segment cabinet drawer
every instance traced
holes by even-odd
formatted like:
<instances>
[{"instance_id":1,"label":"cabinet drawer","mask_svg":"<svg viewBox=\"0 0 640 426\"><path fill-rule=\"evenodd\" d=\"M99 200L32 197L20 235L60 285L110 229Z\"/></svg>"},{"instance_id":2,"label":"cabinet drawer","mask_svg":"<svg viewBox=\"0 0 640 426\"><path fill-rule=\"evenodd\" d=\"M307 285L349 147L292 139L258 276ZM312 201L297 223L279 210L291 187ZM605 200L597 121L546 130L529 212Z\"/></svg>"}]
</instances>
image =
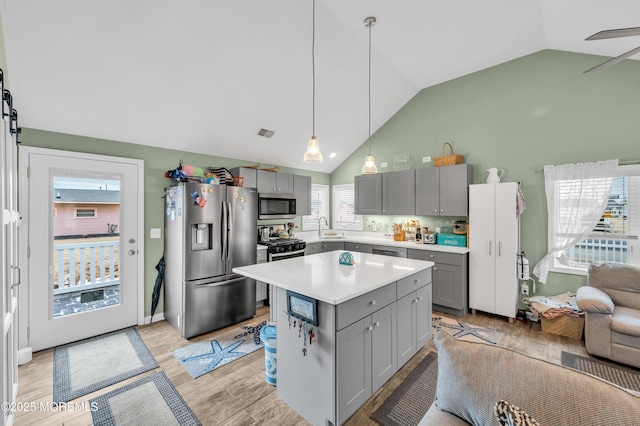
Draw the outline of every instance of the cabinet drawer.
<instances>
[{"instance_id":1,"label":"cabinet drawer","mask_svg":"<svg viewBox=\"0 0 640 426\"><path fill-rule=\"evenodd\" d=\"M435 263L439 263L457 266L462 266L463 262L463 259L465 255L461 254L444 252L437 251L433 251L410 249L409 258L423 260L431 261Z\"/></svg>"},{"instance_id":2,"label":"cabinet drawer","mask_svg":"<svg viewBox=\"0 0 640 426\"><path fill-rule=\"evenodd\" d=\"M360 252L365 253L372 253L372 245L370 244L366 244L349 242L345 242L344 245L344 249L350 251Z\"/></svg>"},{"instance_id":3,"label":"cabinet drawer","mask_svg":"<svg viewBox=\"0 0 640 426\"><path fill-rule=\"evenodd\" d=\"M266 262L267 258L267 250L257 250L256 264L257 263L261 263Z\"/></svg>"},{"instance_id":4,"label":"cabinet drawer","mask_svg":"<svg viewBox=\"0 0 640 426\"><path fill-rule=\"evenodd\" d=\"M397 281L397 298L399 299L427 284L432 282L432 268L428 269L409 276Z\"/></svg>"},{"instance_id":5,"label":"cabinet drawer","mask_svg":"<svg viewBox=\"0 0 640 426\"><path fill-rule=\"evenodd\" d=\"M396 282L385 286L345 302L336 306L336 330L340 330L349 325L396 301Z\"/></svg>"}]
</instances>

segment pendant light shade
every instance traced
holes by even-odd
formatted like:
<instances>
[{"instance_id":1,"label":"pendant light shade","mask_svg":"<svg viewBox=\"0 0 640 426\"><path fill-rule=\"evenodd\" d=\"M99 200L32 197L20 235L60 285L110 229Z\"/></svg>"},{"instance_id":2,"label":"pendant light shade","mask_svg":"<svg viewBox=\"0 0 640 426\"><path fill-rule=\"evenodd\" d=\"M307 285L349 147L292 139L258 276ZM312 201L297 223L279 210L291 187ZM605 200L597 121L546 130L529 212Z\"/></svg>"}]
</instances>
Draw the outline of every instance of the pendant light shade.
<instances>
[{"instance_id":1,"label":"pendant light shade","mask_svg":"<svg viewBox=\"0 0 640 426\"><path fill-rule=\"evenodd\" d=\"M303 158L303 161L309 163L321 163L323 159L315 133L315 0L313 0L312 23L312 79L313 83L312 90L312 136L309 141L308 146Z\"/></svg>"},{"instance_id":2,"label":"pendant light shade","mask_svg":"<svg viewBox=\"0 0 640 426\"><path fill-rule=\"evenodd\" d=\"M371 30L372 26L376 24L376 17L368 17L364 20L365 26L369 28L369 49L368 54L369 58L368 93L368 118L368 134L369 150L368 154L365 159L365 163L362 169L362 174L373 174L377 173L377 169L374 158L371 154Z\"/></svg>"},{"instance_id":3,"label":"pendant light shade","mask_svg":"<svg viewBox=\"0 0 640 426\"><path fill-rule=\"evenodd\" d=\"M308 144L307 150L304 155L304 162L311 163L321 163L323 160L322 154L319 149L319 145L315 136L312 136Z\"/></svg>"}]
</instances>

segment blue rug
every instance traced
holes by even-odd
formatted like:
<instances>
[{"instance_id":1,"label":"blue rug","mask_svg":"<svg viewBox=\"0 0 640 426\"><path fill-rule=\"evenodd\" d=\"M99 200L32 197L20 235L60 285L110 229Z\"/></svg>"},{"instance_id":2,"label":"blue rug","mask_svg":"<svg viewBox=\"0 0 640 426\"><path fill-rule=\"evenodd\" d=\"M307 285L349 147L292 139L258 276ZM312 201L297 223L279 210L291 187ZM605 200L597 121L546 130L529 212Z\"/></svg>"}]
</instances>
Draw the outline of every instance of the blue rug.
<instances>
[{"instance_id":1,"label":"blue rug","mask_svg":"<svg viewBox=\"0 0 640 426\"><path fill-rule=\"evenodd\" d=\"M67 402L158 367L158 363L144 343L135 329L128 328L55 348L54 355L54 377L53 402Z\"/></svg>"},{"instance_id":2,"label":"blue rug","mask_svg":"<svg viewBox=\"0 0 640 426\"><path fill-rule=\"evenodd\" d=\"M92 418L94 425L99 426L145 425L180 426L197 426L201 424L163 372L158 372L135 382L92 399L89 401L92 412Z\"/></svg>"},{"instance_id":3,"label":"blue rug","mask_svg":"<svg viewBox=\"0 0 640 426\"><path fill-rule=\"evenodd\" d=\"M254 326L243 326L236 330L231 331L220 336L214 340L199 342L177 349L173 351L174 355L181 363L194 379L205 374L259 349L263 348L263 344L260 339L260 331L266 324L266 322L262 322Z\"/></svg>"}]
</instances>

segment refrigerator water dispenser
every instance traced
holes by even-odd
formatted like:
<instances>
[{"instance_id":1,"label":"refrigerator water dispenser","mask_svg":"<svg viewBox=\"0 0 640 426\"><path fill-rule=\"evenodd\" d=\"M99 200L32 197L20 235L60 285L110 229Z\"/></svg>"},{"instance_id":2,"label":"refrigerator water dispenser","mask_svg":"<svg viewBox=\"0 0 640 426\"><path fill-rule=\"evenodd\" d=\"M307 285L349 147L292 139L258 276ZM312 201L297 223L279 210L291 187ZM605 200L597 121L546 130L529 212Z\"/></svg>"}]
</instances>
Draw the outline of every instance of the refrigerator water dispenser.
<instances>
[{"instance_id":1,"label":"refrigerator water dispenser","mask_svg":"<svg viewBox=\"0 0 640 426\"><path fill-rule=\"evenodd\" d=\"M192 251L207 250L211 249L212 224L202 223L197 224L192 224L192 232L191 249Z\"/></svg>"}]
</instances>

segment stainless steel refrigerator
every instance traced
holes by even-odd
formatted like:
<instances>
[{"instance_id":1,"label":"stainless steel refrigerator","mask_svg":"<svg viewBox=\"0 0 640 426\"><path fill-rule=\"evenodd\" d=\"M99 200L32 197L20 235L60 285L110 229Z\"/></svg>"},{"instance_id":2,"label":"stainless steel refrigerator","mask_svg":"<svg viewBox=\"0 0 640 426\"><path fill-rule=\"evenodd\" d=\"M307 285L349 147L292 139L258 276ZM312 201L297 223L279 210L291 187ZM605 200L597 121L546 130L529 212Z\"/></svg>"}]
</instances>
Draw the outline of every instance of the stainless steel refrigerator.
<instances>
[{"instance_id":1,"label":"stainless steel refrigerator","mask_svg":"<svg viewBox=\"0 0 640 426\"><path fill-rule=\"evenodd\" d=\"M255 188L248 188L186 182L165 189L164 233L165 282L164 293L164 317L185 339L236 323L254 316L256 311L256 281L231 272L233 267L256 264L257 194Z\"/></svg>"}]
</instances>

